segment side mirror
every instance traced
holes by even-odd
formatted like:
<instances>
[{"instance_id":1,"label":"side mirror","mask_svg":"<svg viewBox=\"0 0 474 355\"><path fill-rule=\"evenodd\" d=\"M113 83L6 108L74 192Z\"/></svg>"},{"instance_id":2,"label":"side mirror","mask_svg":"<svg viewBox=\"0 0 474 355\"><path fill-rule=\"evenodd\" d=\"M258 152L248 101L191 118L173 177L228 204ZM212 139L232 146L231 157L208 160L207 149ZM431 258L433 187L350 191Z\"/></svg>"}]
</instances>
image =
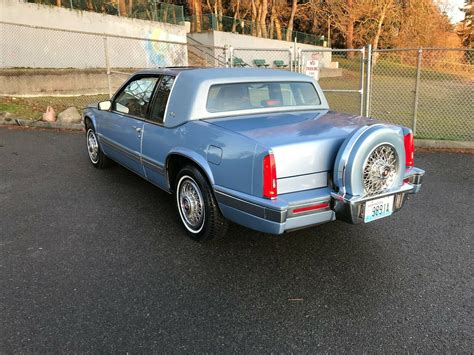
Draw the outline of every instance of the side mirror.
<instances>
[{"instance_id":1,"label":"side mirror","mask_svg":"<svg viewBox=\"0 0 474 355\"><path fill-rule=\"evenodd\" d=\"M111 101L107 100L108 101L103 101L98 103L98 109L102 111L106 111L110 110L110 109L112 105Z\"/></svg>"}]
</instances>

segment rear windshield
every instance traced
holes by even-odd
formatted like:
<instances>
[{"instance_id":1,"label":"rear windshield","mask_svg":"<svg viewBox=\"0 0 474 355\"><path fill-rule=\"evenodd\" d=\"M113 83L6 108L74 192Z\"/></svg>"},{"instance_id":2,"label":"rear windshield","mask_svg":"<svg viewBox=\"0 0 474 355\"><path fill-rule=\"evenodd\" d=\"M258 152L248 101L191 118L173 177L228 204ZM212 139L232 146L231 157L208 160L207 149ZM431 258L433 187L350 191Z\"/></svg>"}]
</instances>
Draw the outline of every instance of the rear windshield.
<instances>
[{"instance_id":1,"label":"rear windshield","mask_svg":"<svg viewBox=\"0 0 474 355\"><path fill-rule=\"evenodd\" d=\"M219 84L211 86L209 91L206 108L208 112L212 113L273 107L286 107L313 106L322 104L314 86L308 82L260 82L258 83L243 83Z\"/></svg>"}]
</instances>

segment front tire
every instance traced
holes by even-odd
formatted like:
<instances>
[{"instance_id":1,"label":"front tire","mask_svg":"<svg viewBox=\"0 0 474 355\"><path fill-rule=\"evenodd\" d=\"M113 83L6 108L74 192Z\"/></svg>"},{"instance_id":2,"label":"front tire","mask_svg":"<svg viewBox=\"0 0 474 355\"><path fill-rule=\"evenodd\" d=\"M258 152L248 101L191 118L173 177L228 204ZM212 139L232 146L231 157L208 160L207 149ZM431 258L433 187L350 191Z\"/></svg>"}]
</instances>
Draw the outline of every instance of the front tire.
<instances>
[{"instance_id":1,"label":"front tire","mask_svg":"<svg viewBox=\"0 0 474 355\"><path fill-rule=\"evenodd\" d=\"M194 240L202 242L224 236L226 232L228 224L219 209L209 184L199 169L193 166L185 166L178 174L176 181L176 202L179 215L189 237Z\"/></svg>"},{"instance_id":2,"label":"front tire","mask_svg":"<svg viewBox=\"0 0 474 355\"><path fill-rule=\"evenodd\" d=\"M103 153L100 147L98 138L96 133L93 128L89 127L86 132L86 139L87 149L90 161L93 166L99 169L103 169L109 167L111 162L109 158Z\"/></svg>"}]
</instances>

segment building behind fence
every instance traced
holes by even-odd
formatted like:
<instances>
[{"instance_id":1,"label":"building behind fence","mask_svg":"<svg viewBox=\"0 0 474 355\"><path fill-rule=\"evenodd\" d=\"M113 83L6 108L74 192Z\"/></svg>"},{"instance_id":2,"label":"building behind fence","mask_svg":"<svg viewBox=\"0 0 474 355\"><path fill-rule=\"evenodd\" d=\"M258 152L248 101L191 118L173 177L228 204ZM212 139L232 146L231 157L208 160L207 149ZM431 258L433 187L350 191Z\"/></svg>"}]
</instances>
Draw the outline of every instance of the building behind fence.
<instances>
[{"instance_id":1,"label":"building behind fence","mask_svg":"<svg viewBox=\"0 0 474 355\"><path fill-rule=\"evenodd\" d=\"M0 22L0 96L45 97L63 96L66 101L71 97L82 106L105 99L134 71L144 68L190 65L211 67L238 66L253 67L257 66L304 72L307 60L317 58L321 59L319 82L326 94L332 109L357 115L369 115L376 118L413 128L418 138L474 141L474 65L469 60L473 49L407 49L373 50L369 48L349 50L319 48L315 50L289 47L285 49L251 48L236 48L207 46L189 39L187 43L148 38L130 37L78 31L70 31Z\"/></svg>"}]
</instances>

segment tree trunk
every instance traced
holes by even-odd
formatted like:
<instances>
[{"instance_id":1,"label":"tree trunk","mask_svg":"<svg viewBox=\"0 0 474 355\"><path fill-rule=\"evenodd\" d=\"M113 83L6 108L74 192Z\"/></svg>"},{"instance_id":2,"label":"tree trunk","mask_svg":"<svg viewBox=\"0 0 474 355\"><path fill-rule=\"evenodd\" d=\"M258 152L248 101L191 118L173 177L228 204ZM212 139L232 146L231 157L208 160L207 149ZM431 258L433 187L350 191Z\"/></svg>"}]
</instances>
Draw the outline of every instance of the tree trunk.
<instances>
[{"instance_id":1,"label":"tree trunk","mask_svg":"<svg viewBox=\"0 0 474 355\"><path fill-rule=\"evenodd\" d=\"M275 11L275 7L274 0L271 0L271 8L270 23L269 34L269 38L274 39L274 24L276 16Z\"/></svg>"},{"instance_id":2,"label":"tree trunk","mask_svg":"<svg viewBox=\"0 0 474 355\"><path fill-rule=\"evenodd\" d=\"M376 34L373 41L373 49L377 49L382 30L382 27L385 20L386 15L388 8L391 4L392 1L388 1L383 7L378 21Z\"/></svg>"},{"instance_id":3,"label":"tree trunk","mask_svg":"<svg viewBox=\"0 0 474 355\"><path fill-rule=\"evenodd\" d=\"M378 47L378 45L382 31L383 23L384 23L387 11L393 0L388 0L384 5L380 14L377 25L377 29L376 34L374 38L372 46L375 51ZM372 65L375 65L377 61L379 52L376 52L372 57Z\"/></svg>"},{"instance_id":4,"label":"tree trunk","mask_svg":"<svg viewBox=\"0 0 474 355\"><path fill-rule=\"evenodd\" d=\"M297 10L297 0L293 0L292 2L292 6L291 13L287 28L286 39L288 41L292 41L292 37L294 18L295 17Z\"/></svg>"},{"instance_id":5,"label":"tree trunk","mask_svg":"<svg viewBox=\"0 0 474 355\"><path fill-rule=\"evenodd\" d=\"M277 37L278 40L282 40L282 34L280 21L277 16L274 20L275 24L275 28Z\"/></svg>"},{"instance_id":6,"label":"tree trunk","mask_svg":"<svg viewBox=\"0 0 474 355\"><path fill-rule=\"evenodd\" d=\"M256 24L257 16L257 11L256 7L255 0L252 0L251 3L251 7L252 9L251 14L252 24L251 22L252 29L251 31L253 36L256 36L257 34L257 29L255 25Z\"/></svg>"},{"instance_id":7,"label":"tree trunk","mask_svg":"<svg viewBox=\"0 0 474 355\"><path fill-rule=\"evenodd\" d=\"M133 0L128 0L128 12L129 16L131 16L133 11ZM90 2L92 2L92 0L87 0Z\"/></svg>"},{"instance_id":8,"label":"tree trunk","mask_svg":"<svg viewBox=\"0 0 474 355\"><path fill-rule=\"evenodd\" d=\"M272 31L271 38L274 39L275 37L274 35L276 31L276 37L278 40L282 40L281 24L280 23L278 16L275 0L273 0L273 2L271 10L271 22L272 28L274 25L274 30Z\"/></svg>"},{"instance_id":9,"label":"tree trunk","mask_svg":"<svg viewBox=\"0 0 474 355\"><path fill-rule=\"evenodd\" d=\"M354 46L354 26L355 20L354 15L353 0L347 0L348 14L348 18L346 34L346 48L351 50ZM354 57L354 53L352 52L348 52L348 58L352 58Z\"/></svg>"},{"instance_id":10,"label":"tree trunk","mask_svg":"<svg viewBox=\"0 0 474 355\"><path fill-rule=\"evenodd\" d=\"M195 31L197 32L201 32L202 28L202 22L201 24L202 17L201 4L200 0L192 0L193 2L193 14L195 17Z\"/></svg>"},{"instance_id":11,"label":"tree trunk","mask_svg":"<svg viewBox=\"0 0 474 355\"><path fill-rule=\"evenodd\" d=\"M329 16L328 15L327 28L327 39L328 47L331 48L332 48L331 35L331 21Z\"/></svg>"},{"instance_id":12,"label":"tree trunk","mask_svg":"<svg viewBox=\"0 0 474 355\"><path fill-rule=\"evenodd\" d=\"M61 7L62 5L62 0L56 0L56 6Z\"/></svg>"},{"instance_id":13,"label":"tree trunk","mask_svg":"<svg viewBox=\"0 0 474 355\"><path fill-rule=\"evenodd\" d=\"M257 14L256 24L257 28L257 35L258 37L262 37L261 17L262 13L262 1L260 0L258 1Z\"/></svg>"},{"instance_id":14,"label":"tree trunk","mask_svg":"<svg viewBox=\"0 0 474 355\"><path fill-rule=\"evenodd\" d=\"M268 37L266 23L266 19L268 11L268 0L262 0L261 12L260 19L260 23L262 35L262 37L266 38Z\"/></svg>"},{"instance_id":15,"label":"tree trunk","mask_svg":"<svg viewBox=\"0 0 474 355\"><path fill-rule=\"evenodd\" d=\"M216 0L218 3L218 16L219 18L218 23L220 24L218 28L222 31L223 29L223 9L222 0Z\"/></svg>"},{"instance_id":16,"label":"tree trunk","mask_svg":"<svg viewBox=\"0 0 474 355\"><path fill-rule=\"evenodd\" d=\"M236 5L234 13L233 20L232 28L231 32L235 33L237 28L237 20L240 19L240 13L239 15L240 9L240 0L236 0Z\"/></svg>"},{"instance_id":17,"label":"tree trunk","mask_svg":"<svg viewBox=\"0 0 474 355\"><path fill-rule=\"evenodd\" d=\"M125 2L125 0L120 0L118 1L119 5L119 15L122 16L126 16L127 14L127 10Z\"/></svg>"}]
</instances>

